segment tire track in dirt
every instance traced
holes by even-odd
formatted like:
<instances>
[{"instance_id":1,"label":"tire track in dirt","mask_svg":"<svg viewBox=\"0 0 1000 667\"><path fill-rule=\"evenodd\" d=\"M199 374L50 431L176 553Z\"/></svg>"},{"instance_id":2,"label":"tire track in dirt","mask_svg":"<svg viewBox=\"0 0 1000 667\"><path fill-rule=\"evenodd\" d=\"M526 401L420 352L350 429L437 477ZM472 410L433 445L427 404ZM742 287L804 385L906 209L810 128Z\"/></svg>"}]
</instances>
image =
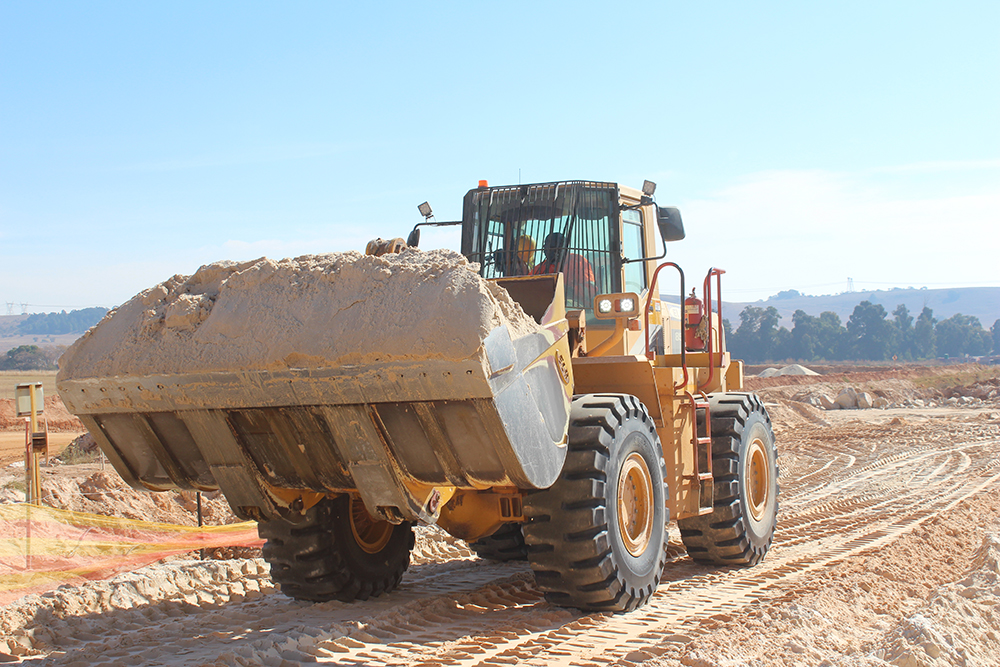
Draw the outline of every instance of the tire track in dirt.
<instances>
[{"instance_id":1,"label":"tire track in dirt","mask_svg":"<svg viewBox=\"0 0 1000 667\"><path fill-rule=\"evenodd\" d=\"M464 606L435 629L425 628L418 636L394 634L395 642L384 646L349 646L335 640L317 646L332 654L324 657L341 664L395 663L409 660L428 665L499 665L506 664L551 665L555 661L581 665L598 664L640 653L652 656L658 652L656 645L672 636L685 641L688 635L678 635L678 628L690 634L697 623L709 616L726 615L753 601L778 582L783 585L818 569L828 567L852 555L885 545L918 524L1000 481L1000 467L995 458L1000 442L984 441L955 445L942 451L927 447L874 461L842 479L830 473L821 477L841 495L872 487L873 482L882 482L879 492L867 493L812 507L809 492L785 500L778 537L767 561L751 569L714 569L684 560L668 570L660 589L648 605L630 615L587 615L550 630L521 632L516 639L492 633L491 624L508 622L525 600L506 600L503 595L492 597L490 607ZM479 622L470 622L467 612L476 607L496 613L480 613ZM793 522L808 518L791 531L785 526L785 512ZM529 594L530 580L524 580L524 587L506 591ZM900 473L911 471L912 483L899 483ZM462 639L451 639L460 627L470 630ZM538 605L536 592L527 601Z\"/></svg>"},{"instance_id":2,"label":"tire track in dirt","mask_svg":"<svg viewBox=\"0 0 1000 667\"><path fill-rule=\"evenodd\" d=\"M248 664L314 661L338 664L477 665L604 665L626 659L634 662L661 653L663 642L685 642L702 632L698 625L708 617L724 620L768 591L867 550L886 545L924 521L1000 481L1000 441L993 439L958 443L929 443L902 450L889 440L869 449L833 444L795 452L797 469L783 473L779 526L772 552L764 562L751 569L717 568L692 562L677 539L668 547L672 562L652 602L634 613L617 615L591 614L549 606L535 588L528 566L471 559L463 544L428 541L414 552L414 565L394 594L366 602L309 604L288 600L261 583L263 594L249 598L233 593L231 582L209 582L180 600L154 602L141 610L116 611L91 628L84 619L69 626L65 640L44 664ZM185 637L168 654L162 645L168 637ZM149 620L163 616L162 622L151 629Z\"/></svg>"}]
</instances>

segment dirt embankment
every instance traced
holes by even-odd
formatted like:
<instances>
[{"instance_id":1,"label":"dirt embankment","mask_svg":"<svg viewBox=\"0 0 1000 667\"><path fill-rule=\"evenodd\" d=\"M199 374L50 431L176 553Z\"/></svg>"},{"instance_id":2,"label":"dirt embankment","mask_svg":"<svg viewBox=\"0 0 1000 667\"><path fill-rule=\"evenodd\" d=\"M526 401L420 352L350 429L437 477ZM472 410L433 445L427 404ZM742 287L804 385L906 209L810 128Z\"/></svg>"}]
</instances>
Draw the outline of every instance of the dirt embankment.
<instances>
[{"instance_id":1,"label":"dirt embankment","mask_svg":"<svg viewBox=\"0 0 1000 667\"><path fill-rule=\"evenodd\" d=\"M0 399L0 467L19 461L23 463L25 455L25 418L16 416L15 399ZM67 411L59 396L46 396L44 415L47 420L49 432L49 453L54 456L59 454L74 438L85 432L85 428L78 418Z\"/></svg>"},{"instance_id":2,"label":"dirt embankment","mask_svg":"<svg viewBox=\"0 0 1000 667\"><path fill-rule=\"evenodd\" d=\"M44 418L47 422L50 431L84 431L83 423L66 409L60 397L56 396L46 396L44 400ZM0 430L15 430L23 433L25 417L17 417L16 407L14 399L0 399Z\"/></svg>"},{"instance_id":3,"label":"dirt embankment","mask_svg":"<svg viewBox=\"0 0 1000 667\"><path fill-rule=\"evenodd\" d=\"M746 377L746 387L753 391L770 387L807 385L821 383L859 383L876 382L881 383L887 380L904 380L912 382L919 378L941 376L941 367L913 367L891 368L875 370L857 366L849 366L825 367L817 365L808 365L809 369L816 371L820 375L786 375L770 377Z\"/></svg>"}]
</instances>

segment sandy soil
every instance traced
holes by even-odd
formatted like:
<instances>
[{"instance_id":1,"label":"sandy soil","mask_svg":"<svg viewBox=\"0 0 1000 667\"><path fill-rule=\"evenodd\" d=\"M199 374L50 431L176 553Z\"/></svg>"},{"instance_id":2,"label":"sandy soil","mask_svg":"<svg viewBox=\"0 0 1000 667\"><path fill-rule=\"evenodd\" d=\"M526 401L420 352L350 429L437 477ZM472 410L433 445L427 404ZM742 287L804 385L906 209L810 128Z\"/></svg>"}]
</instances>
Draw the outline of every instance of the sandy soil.
<instances>
[{"instance_id":1,"label":"sandy soil","mask_svg":"<svg viewBox=\"0 0 1000 667\"><path fill-rule=\"evenodd\" d=\"M351 604L307 604L290 600L275 590L260 559L178 560L151 566L113 580L26 597L0 609L0 639L12 658L53 665L151 664L290 665L308 662L359 665L629 665L711 667L799 665L993 665L1000 648L1000 407L994 399L977 407L930 408L825 412L796 400L773 377L762 391L778 432L781 472L781 509L775 543L765 562L753 568L713 568L688 560L674 526L671 532L671 564L650 604L630 614L590 614L549 606L535 588L527 565L478 560L463 543L432 528L420 527L411 567L398 590L382 598ZM105 472L102 502L138 507L130 489L116 487ZM100 471L91 468L74 475L68 465L59 472L66 497ZM872 387L913 397L920 393L910 379L896 377ZM186 511L182 497L163 508L144 506L141 512L176 520Z\"/></svg>"},{"instance_id":2,"label":"sandy soil","mask_svg":"<svg viewBox=\"0 0 1000 667\"><path fill-rule=\"evenodd\" d=\"M59 396L50 394L44 398L44 419L48 422L50 456L57 456L73 439L86 432L81 421L66 410ZM24 417L17 417L14 399L0 399L0 466L5 466L18 461L24 462L25 450L25 434Z\"/></svg>"},{"instance_id":3,"label":"sandy soil","mask_svg":"<svg viewBox=\"0 0 1000 667\"><path fill-rule=\"evenodd\" d=\"M23 461L25 456L25 433L21 431L0 431L0 465L7 465L15 461ZM86 431L72 431L68 432L49 432L49 456L56 456L77 437L81 435Z\"/></svg>"},{"instance_id":4,"label":"sandy soil","mask_svg":"<svg viewBox=\"0 0 1000 667\"><path fill-rule=\"evenodd\" d=\"M507 325L513 337L538 330L538 326L502 288L478 276L475 266L455 251L409 249L376 257L353 252L312 255L277 261L264 258L244 263L221 262L204 266L191 276L177 276L143 292L111 312L70 347L59 361L58 383L73 379L296 368L324 368L342 365L421 359L463 360L479 355L483 339L498 326Z\"/></svg>"}]
</instances>

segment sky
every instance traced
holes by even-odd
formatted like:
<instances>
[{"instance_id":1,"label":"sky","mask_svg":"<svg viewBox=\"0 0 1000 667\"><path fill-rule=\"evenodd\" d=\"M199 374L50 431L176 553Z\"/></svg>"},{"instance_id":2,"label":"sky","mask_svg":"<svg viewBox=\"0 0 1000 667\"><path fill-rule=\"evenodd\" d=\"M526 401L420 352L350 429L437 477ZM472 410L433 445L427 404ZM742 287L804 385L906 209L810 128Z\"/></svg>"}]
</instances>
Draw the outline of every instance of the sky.
<instances>
[{"instance_id":1,"label":"sky","mask_svg":"<svg viewBox=\"0 0 1000 667\"><path fill-rule=\"evenodd\" d=\"M369 238L403 236L421 219L416 205L429 200L439 221L460 219L462 196L484 178L492 185L576 179L608 180L639 188L645 178L657 182L656 203L680 207L688 238L670 245L669 256L694 277L722 267L726 299L751 302L790 288L814 295L875 288L1000 286L1000 2L692 2L274 3L240 2L0 2L0 314L116 305L175 274L189 274L205 263L363 249ZM457 246L456 235L425 233L420 246Z\"/></svg>"}]
</instances>

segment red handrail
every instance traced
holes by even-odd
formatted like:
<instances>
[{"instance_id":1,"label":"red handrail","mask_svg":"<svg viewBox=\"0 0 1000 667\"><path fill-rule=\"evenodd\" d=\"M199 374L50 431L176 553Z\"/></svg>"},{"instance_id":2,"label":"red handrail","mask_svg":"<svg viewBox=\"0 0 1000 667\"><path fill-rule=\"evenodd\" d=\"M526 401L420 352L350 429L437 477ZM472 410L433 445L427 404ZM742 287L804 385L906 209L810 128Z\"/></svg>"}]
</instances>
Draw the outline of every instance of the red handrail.
<instances>
[{"instance_id":1,"label":"red handrail","mask_svg":"<svg viewBox=\"0 0 1000 667\"><path fill-rule=\"evenodd\" d=\"M697 387L700 392L712 382L714 375L714 364L712 360L712 333L714 328L711 317L712 313L712 302L711 279L715 275L717 284L717 304L720 330L723 326L722 316L721 276L726 271L713 267L707 273L703 285L703 293L706 305L708 321L708 329L707 346L709 373L705 382ZM721 332L720 341L719 362L721 367L722 357Z\"/></svg>"},{"instance_id":2,"label":"red handrail","mask_svg":"<svg viewBox=\"0 0 1000 667\"><path fill-rule=\"evenodd\" d=\"M679 385L675 385L674 390L687 386L688 378L685 347L683 343L683 333L687 317L684 306L685 282L684 273L680 266L672 262L665 262L657 266L652 278L649 289L649 294L644 313L644 324L646 351L646 357L650 360L655 360L655 351L650 349L650 339L649 316L654 294L658 295L658 291L655 291L660 271L667 266L671 266L678 271L680 279L680 293L681 327L682 334L681 357L683 373L683 382ZM664 329L664 342L668 332Z\"/></svg>"}]
</instances>

